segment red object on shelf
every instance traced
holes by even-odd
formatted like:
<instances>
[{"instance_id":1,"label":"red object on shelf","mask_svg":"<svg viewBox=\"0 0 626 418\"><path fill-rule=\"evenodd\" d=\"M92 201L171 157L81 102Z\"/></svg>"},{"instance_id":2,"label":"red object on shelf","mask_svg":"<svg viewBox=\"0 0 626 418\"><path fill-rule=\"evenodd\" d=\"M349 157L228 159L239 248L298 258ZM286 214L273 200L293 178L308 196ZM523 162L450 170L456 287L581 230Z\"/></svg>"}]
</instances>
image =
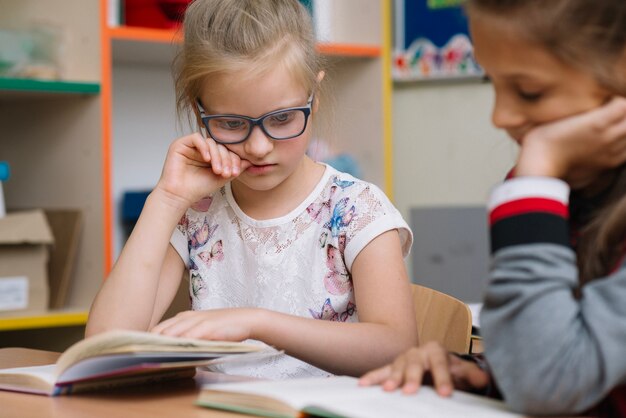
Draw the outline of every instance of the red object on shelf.
<instances>
[{"instance_id":1,"label":"red object on shelf","mask_svg":"<svg viewBox=\"0 0 626 418\"><path fill-rule=\"evenodd\" d=\"M192 0L124 0L124 11L125 25L130 26L134 26L156 28L173 28L177 27L182 19L185 9Z\"/></svg>"}]
</instances>

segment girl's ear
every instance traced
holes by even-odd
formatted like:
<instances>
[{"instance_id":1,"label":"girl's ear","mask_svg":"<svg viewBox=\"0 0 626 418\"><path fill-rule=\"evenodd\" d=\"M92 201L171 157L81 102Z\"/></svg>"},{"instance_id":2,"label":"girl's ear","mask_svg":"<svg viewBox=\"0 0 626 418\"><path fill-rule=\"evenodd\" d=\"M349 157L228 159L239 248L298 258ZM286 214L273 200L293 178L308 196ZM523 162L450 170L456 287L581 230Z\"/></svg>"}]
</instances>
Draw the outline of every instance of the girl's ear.
<instances>
[{"instance_id":1,"label":"girl's ear","mask_svg":"<svg viewBox=\"0 0 626 418\"><path fill-rule=\"evenodd\" d=\"M322 69L317 75L317 83L320 84L325 76L325 73Z\"/></svg>"},{"instance_id":2,"label":"girl's ear","mask_svg":"<svg viewBox=\"0 0 626 418\"><path fill-rule=\"evenodd\" d=\"M316 94L313 101L312 110L314 113L318 111L319 106L319 102L318 95ZM321 84L321 83L325 76L325 72L323 70L318 72L316 79L318 85Z\"/></svg>"}]
</instances>

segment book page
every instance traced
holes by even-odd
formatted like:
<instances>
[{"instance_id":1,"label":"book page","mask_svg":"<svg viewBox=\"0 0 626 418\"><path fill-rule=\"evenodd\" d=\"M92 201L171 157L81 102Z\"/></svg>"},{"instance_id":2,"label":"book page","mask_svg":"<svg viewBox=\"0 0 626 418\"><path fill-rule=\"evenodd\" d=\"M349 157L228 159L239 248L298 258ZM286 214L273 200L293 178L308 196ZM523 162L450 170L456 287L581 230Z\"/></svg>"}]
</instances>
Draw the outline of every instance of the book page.
<instances>
[{"instance_id":1,"label":"book page","mask_svg":"<svg viewBox=\"0 0 626 418\"><path fill-rule=\"evenodd\" d=\"M0 370L0 389L15 390L36 393L42 393L47 394L51 393L55 383L55 364L49 365L24 367L4 369Z\"/></svg>"},{"instance_id":2,"label":"book page","mask_svg":"<svg viewBox=\"0 0 626 418\"><path fill-rule=\"evenodd\" d=\"M267 381L209 385L204 386L202 390L218 390L228 392L250 393L257 395L264 395L283 402L298 410L313 410L324 411L331 415L365 418L378 418L385 415L396 418L423 416L428 417L466 417L471 418L522 417L507 410L502 402L457 391L449 398L443 398L437 395L431 387L422 387L416 395L404 395L398 391L385 393L380 386L368 387L359 387L357 378L345 377L333 377L331 378L298 379L285 381ZM201 403L202 392L198 403Z\"/></svg>"},{"instance_id":3,"label":"book page","mask_svg":"<svg viewBox=\"0 0 626 418\"><path fill-rule=\"evenodd\" d=\"M140 331L117 330L96 335L82 340L68 348L61 356L57 362L57 375L59 375L72 364L80 360L101 354L116 353L128 353L140 351L145 347L147 351L172 352L194 352L215 353L219 355L226 353L246 353L264 350L267 346L263 346L234 342L210 341L171 337Z\"/></svg>"},{"instance_id":4,"label":"book page","mask_svg":"<svg viewBox=\"0 0 626 418\"><path fill-rule=\"evenodd\" d=\"M239 353L225 354L221 353L201 352L142 352L100 355L83 359L67 367L57 378L57 384L65 384L73 382L103 378L108 378L141 371L146 372L150 370L158 371L163 369L182 368L192 368L228 362L262 358L281 353L273 349L269 349L263 352Z\"/></svg>"}]
</instances>

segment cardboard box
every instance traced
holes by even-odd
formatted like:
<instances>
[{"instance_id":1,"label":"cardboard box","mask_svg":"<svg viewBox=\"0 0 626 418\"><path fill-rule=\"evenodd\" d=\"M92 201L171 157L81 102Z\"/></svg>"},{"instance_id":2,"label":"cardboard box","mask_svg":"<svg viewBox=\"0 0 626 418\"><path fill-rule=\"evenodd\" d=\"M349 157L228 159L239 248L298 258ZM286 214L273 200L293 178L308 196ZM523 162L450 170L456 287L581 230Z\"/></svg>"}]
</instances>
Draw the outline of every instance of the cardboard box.
<instances>
[{"instance_id":1,"label":"cardboard box","mask_svg":"<svg viewBox=\"0 0 626 418\"><path fill-rule=\"evenodd\" d=\"M47 310L49 297L48 272L49 247L54 241L52 231L42 210L34 210L10 213L0 219L0 312L19 310L28 310L43 311Z\"/></svg>"},{"instance_id":2,"label":"cardboard box","mask_svg":"<svg viewBox=\"0 0 626 418\"><path fill-rule=\"evenodd\" d=\"M67 296L73 277L82 226L82 211L74 209L46 209L45 214L54 238L54 243L50 248L50 257L48 265L48 281L50 293L48 307L51 309L59 309L65 307Z\"/></svg>"}]
</instances>

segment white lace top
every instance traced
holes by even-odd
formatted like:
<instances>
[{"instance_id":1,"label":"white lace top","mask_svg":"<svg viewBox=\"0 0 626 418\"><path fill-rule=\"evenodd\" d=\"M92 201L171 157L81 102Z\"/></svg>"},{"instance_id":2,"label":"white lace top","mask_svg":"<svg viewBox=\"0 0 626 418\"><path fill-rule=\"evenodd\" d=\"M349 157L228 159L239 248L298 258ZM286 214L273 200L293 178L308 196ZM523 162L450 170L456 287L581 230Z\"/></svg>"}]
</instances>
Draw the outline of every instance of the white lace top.
<instances>
[{"instance_id":1,"label":"white lace top","mask_svg":"<svg viewBox=\"0 0 626 418\"><path fill-rule=\"evenodd\" d=\"M412 243L412 233L398 211L379 188L327 166L319 183L306 199L293 211L279 218L259 221L251 218L241 211L233 197L229 183L210 197L199 202L189 208L172 235L171 242L189 269L192 309L197 310L236 307L258 307L298 316L323 320L357 322L358 318L350 274L352 263L361 250L373 239L384 232L394 229L399 230L404 257L408 254ZM329 375L325 372L285 354L268 359L251 361L247 364L222 364L218 370L228 373L275 379Z\"/></svg>"}]
</instances>

